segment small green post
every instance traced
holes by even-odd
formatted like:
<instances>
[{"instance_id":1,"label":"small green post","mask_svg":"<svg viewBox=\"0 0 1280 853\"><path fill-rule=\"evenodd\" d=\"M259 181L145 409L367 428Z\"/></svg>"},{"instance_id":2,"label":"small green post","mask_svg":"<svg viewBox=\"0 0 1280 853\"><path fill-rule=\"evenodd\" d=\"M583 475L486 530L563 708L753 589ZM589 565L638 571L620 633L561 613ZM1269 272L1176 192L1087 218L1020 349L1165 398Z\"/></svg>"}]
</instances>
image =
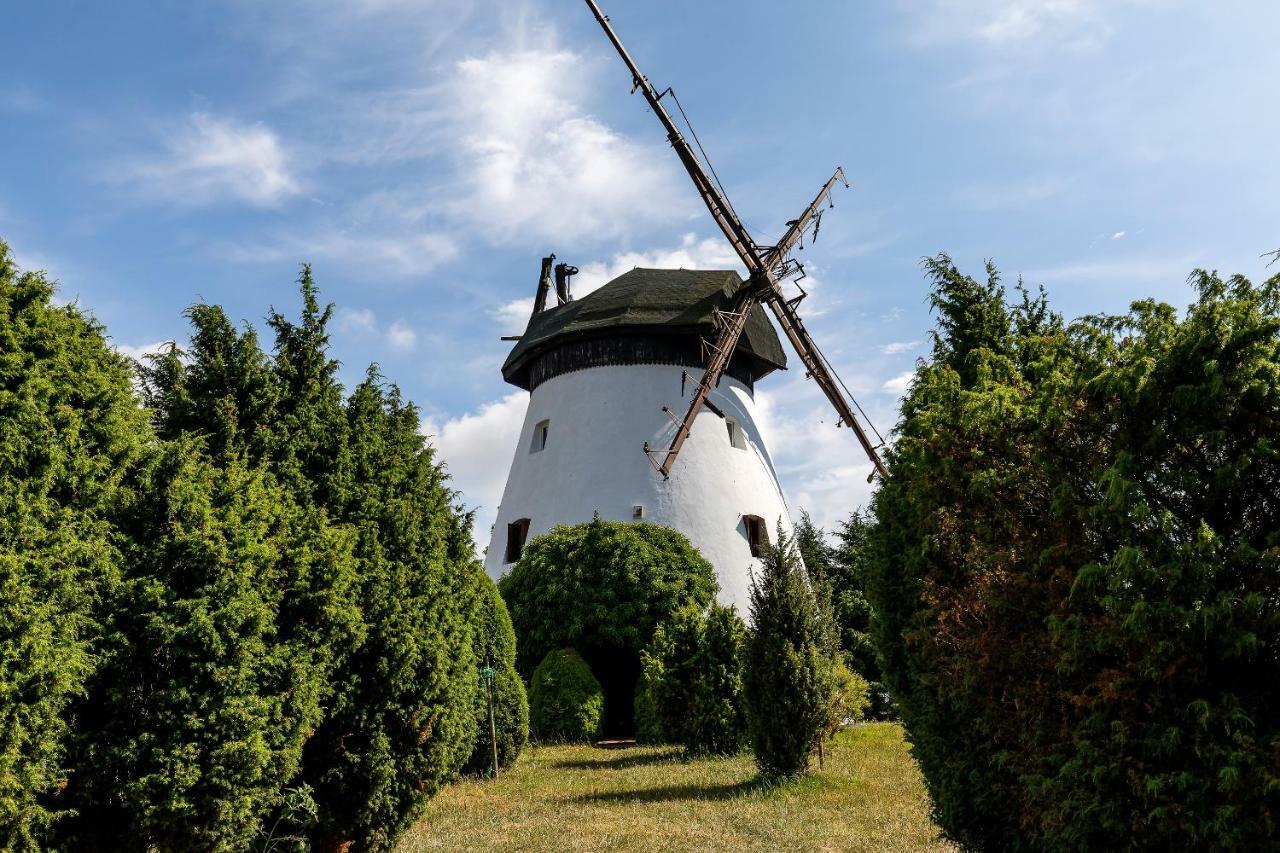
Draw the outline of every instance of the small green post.
<instances>
[{"instance_id":1,"label":"small green post","mask_svg":"<svg viewBox=\"0 0 1280 853\"><path fill-rule=\"evenodd\" d=\"M489 725L492 754L492 768L493 778L497 779L499 771L498 749L496 741L496 730L494 696L494 672L486 656L486 664L482 672L487 686L488 696L488 707Z\"/></svg>"}]
</instances>

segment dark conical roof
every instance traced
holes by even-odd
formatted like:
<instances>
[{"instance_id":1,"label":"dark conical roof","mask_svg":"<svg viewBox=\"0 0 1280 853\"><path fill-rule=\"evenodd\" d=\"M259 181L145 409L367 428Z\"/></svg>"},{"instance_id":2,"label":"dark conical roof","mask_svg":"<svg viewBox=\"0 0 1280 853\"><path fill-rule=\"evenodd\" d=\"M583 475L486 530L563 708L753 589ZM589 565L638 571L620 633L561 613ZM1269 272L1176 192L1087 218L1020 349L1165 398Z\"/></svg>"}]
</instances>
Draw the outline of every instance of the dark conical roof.
<instances>
[{"instance_id":1,"label":"dark conical roof","mask_svg":"<svg viewBox=\"0 0 1280 853\"><path fill-rule=\"evenodd\" d=\"M744 282L736 271L669 270L635 268L582 298L533 315L524 334L508 356L501 370L505 380L520 387L529 388L528 366L540 356L567 343L589 339L631 335L713 338L712 323L713 310L731 308L733 295ZM749 362L753 379L786 366L786 358L777 335L761 305L751 307L748 321L735 352L735 359Z\"/></svg>"}]
</instances>

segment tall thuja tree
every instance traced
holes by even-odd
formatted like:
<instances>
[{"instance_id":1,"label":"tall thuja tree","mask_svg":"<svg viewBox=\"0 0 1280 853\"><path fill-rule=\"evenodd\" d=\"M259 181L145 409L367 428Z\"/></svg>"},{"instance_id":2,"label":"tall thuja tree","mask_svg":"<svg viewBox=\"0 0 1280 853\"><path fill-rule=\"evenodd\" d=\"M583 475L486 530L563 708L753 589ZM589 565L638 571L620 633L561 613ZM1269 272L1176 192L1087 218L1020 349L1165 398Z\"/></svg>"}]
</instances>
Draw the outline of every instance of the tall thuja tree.
<instances>
[{"instance_id":1,"label":"tall thuja tree","mask_svg":"<svg viewBox=\"0 0 1280 853\"><path fill-rule=\"evenodd\" d=\"M1026 297L1016 309L1006 305L1004 289L992 265L984 282L969 278L944 255L925 261L937 323L931 363L920 369L904 401L896 441L887 456L890 473L872 499L877 522L868 539L867 591L873 606L873 634L884 665L885 679L907 725L942 827L954 838L970 846L1021 849L1026 846L1020 812L1009 805L1022 799L1017 762L1036 735L1028 729L1061 725L1048 675L1052 669L1050 643L1044 629L1055 603L1067 595L1069 580L1060 567L1075 558L1086 540L1077 521L1054 511L1055 492L1060 486L1055 446L1042 441L1045 434L1061 434L1063 448L1077 445L1064 425L1072 408L1065 400L1030 398L1036 383L1070 383L1077 367L1059 319L1043 310L1043 300ZM1044 709L1043 715L1012 721L1008 710L1019 705Z\"/></svg>"},{"instance_id":2,"label":"tall thuja tree","mask_svg":"<svg viewBox=\"0 0 1280 853\"><path fill-rule=\"evenodd\" d=\"M301 314L297 322L272 309L267 322L275 334L274 357L271 364L276 396L272 415L275 421L271 458L281 477L296 493L319 504L334 507L344 502L352 467L348 458L349 426L343 403L343 389L336 377L339 363L329 355L328 323L333 314L333 304L321 306L310 265L304 265L298 280L302 301Z\"/></svg>"},{"instance_id":3,"label":"tall thuja tree","mask_svg":"<svg viewBox=\"0 0 1280 853\"><path fill-rule=\"evenodd\" d=\"M124 554L122 575L106 600L100 669L77 713L77 775L66 794L81 816L66 830L72 845L81 848L113 849L137 841L169 849L240 849L259 841L263 824L281 809L300 765L302 743L320 722L336 668L361 637L351 534L332 525L322 508L301 501L269 471L275 384L252 328L239 333L218 306L198 305L186 312L192 326L191 346L185 353L172 346L141 369L144 393L164 448L134 482L137 499L118 514L117 536Z\"/></svg>"},{"instance_id":4,"label":"tall thuja tree","mask_svg":"<svg viewBox=\"0 0 1280 853\"><path fill-rule=\"evenodd\" d=\"M929 263L940 318L933 363L920 370L905 402L887 478L875 496L868 571L876 640L944 830L967 846L986 849L1115 849L1131 846L1259 849L1274 845L1280 771L1274 690L1280 633L1277 622L1277 468L1274 438L1280 420L1280 280L1261 286L1197 273L1200 298L1181 321L1171 307L1143 301L1122 317L1085 318L1066 329L1039 296L1006 306L972 304L1004 299L996 280L973 283L941 257ZM1005 311L1006 327L989 321Z\"/></svg>"},{"instance_id":5,"label":"tall thuja tree","mask_svg":"<svg viewBox=\"0 0 1280 853\"><path fill-rule=\"evenodd\" d=\"M320 810L314 840L321 849L340 849L351 841L360 849L389 849L435 791L462 767L473 751L477 728L473 704L478 681L472 634L480 613L468 514L456 508L445 471L419 432L419 412L372 368L348 401L343 432L357 437L344 458L350 469L337 483L332 512L356 531L361 573L361 601L367 633L364 643L335 676L337 691L330 714L308 745L304 778L315 790Z\"/></svg>"},{"instance_id":6,"label":"tall thuja tree","mask_svg":"<svg viewBox=\"0 0 1280 853\"><path fill-rule=\"evenodd\" d=\"M98 620L105 591L114 583L121 559L112 535L111 513L130 498L125 482L149 444L147 423L131 391L129 362L106 343L101 326L73 305L58 306L53 303L54 285L40 272L20 272L4 243L0 241L0 849L45 849L51 824L66 813L65 798L59 794L69 771L68 746L72 723L70 705L81 696L97 662Z\"/></svg>"}]
</instances>

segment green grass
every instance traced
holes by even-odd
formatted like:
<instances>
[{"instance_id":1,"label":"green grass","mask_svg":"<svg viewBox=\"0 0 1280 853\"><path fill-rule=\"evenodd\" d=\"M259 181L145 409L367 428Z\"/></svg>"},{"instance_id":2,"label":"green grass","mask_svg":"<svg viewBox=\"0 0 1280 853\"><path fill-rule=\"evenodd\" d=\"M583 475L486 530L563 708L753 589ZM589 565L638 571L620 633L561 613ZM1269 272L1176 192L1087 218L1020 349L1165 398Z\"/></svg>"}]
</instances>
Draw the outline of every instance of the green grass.
<instances>
[{"instance_id":1,"label":"green grass","mask_svg":"<svg viewBox=\"0 0 1280 853\"><path fill-rule=\"evenodd\" d=\"M448 787L431 801L423 818L401 841L399 852L452 850L591 851L736 851L759 850L896 851L954 850L938 838L919 771L909 754L899 725L866 724L840 734L829 748L824 768L799 781L770 786L759 783L751 756L683 760L679 749L644 747L613 751L580 746L529 747L513 768L496 781L467 780Z\"/></svg>"}]
</instances>

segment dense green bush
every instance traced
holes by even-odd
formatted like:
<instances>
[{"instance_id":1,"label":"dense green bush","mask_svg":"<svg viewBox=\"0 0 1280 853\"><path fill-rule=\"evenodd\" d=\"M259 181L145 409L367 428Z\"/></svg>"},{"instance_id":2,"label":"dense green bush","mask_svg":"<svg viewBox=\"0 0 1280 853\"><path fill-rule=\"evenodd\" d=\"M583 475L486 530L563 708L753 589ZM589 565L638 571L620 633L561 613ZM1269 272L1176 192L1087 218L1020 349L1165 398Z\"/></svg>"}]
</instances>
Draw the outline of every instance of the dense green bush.
<instances>
[{"instance_id":1,"label":"dense green bush","mask_svg":"<svg viewBox=\"0 0 1280 853\"><path fill-rule=\"evenodd\" d=\"M833 680L832 691L823 732L830 739L839 731L865 719L871 705L870 686L867 680L850 668L843 658L837 658L832 670Z\"/></svg>"},{"instance_id":2,"label":"dense green bush","mask_svg":"<svg viewBox=\"0 0 1280 853\"><path fill-rule=\"evenodd\" d=\"M525 687L515 667L516 641L507 609L496 587L478 564L475 570L480 609L476 624L474 656L478 666L492 668L493 674L494 726L497 738L491 739L489 721L489 689L482 679L474 705L478 734L466 769L473 771L491 770L493 758L492 743L497 742L499 767L511 766L528 740L529 710Z\"/></svg>"},{"instance_id":3,"label":"dense green bush","mask_svg":"<svg viewBox=\"0 0 1280 853\"><path fill-rule=\"evenodd\" d=\"M56 794L68 777L68 742L72 735L70 706L84 691L98 660L95 654L103 594L114 583L120 560L111 518L116 505L129 499L125 482L148 442L148 425L131 391L129 361L110 349L100 326L74 306L53 305L54 286L40 273L19 273L6 245L0 241L0 849L41 849L52 821L66 815L65 800Z\"/></svg>"},{"instance_id":4,"label":"dense green bush","mask_svg":"<svg viewBox=\"0 0 1280 853\"><path fill-rule=\"evenodd\" d=\"M127 536L123 577L108 593L100 666L77 718L77 772L68 794L81 814L71 833L75 849L245 850L258 839L265 818L284 804L284 792L299 769L303 742L319 723L335 665L333 646L360 626L354 601L351 535L328 525L321 512L298 507L268 473L230 460L221 468L204 459L197 440L174 440L158 456L138 482L139 499L123 515L121 529Z\"/></svg>"},{"instance_id":5,"label":"dense green bush","mask_svg":"<svg viewBox=\"0 0 1280 853\"><path fill-rule=\"evenodd\" d=\"M807 773L810 755L825 728L835 687L832 626L810 587L794 541L779 525L776 543L769 547L757 575L753 576L750 593L752 629L748 637L743 681L751 742L757 764L763 776L793 777Z\"/></svg>"},{"instance_id":6,"label":"dense green bush","mask_svg":"<svg viewBox=\"0 0 1280 853\"><path fill-rule=\"evenodd\" d=\"M670 621L658 627L650 647L642 653L642 688L639 694L647 718L644 736L647 741L681 743L692 753L728 754L739 751L746 742L746 715L742 689L742 670L747 630L733 609L714 605L705 613L694 607L681 608Z\"/></svg>"},{"instance_id":7,"label":"dense green bush","mask_svg":"<svg viewBox=\"0 0 1280 853\"><path fill-rule=\"evenodd\" d=\"M606 695L606 725L611 731L622 732L632 725L635 685L640 674L639 653L650 642L655 628L683 605L707 606L713 599L717 587L712 566L675 530L654 525L602 521L598 517L589 523L557 528L531 541L510 573L498 583L510 612L518 643L518 668L525 676L551 650L570 647L578 650L601 682Z\"/></svg>"},{"instance_id":8,"label":"dense green bush","mask_svg":"<svg viewBox=\"0 0 1280 853\"><path fill-rule=\"evenodd\" d=\"M712 566L675 530L650 524L602 521L598 517L589 523L557 528L532 540L515 566L499 583L515 628L521 672L527 672L550 651L571 646L586 655L589 649L622 649L636 655L649 643L655 627L683 605L710 605L717 587Z\"/></svg>"},{"instance_id":9,"label":"dense green bush","mask_svg":"<svg viewBox=\"0 0 1280 853\"><path fill-rule=\"evenodd\" d=\"M529 690L530 715L532 735L541 742L593 742L599 734L604 702L603 690L586 663L575 650L567 649L551 651L534 670Z\"/></svg>"},{"instance_id":10,"label":"dense green bush","mask_svg":"<svg viewBox=\"0 0 1280 853\"><path fill-rule=\"evenodd\" d=\"M877 643L943 829L966 846L987 849L1264 849L1275 846L1280 807L1280 724L1275 687L1280 678L1280 447L1280 276L1260 286L1199 271L1192 277L1200 296L1181 319L1173 308L1150 301L1135 303L1128 314L1063 323L1040 296L1009 306L993 267L986 282L973 281L942 256L927 262L938 320L932 363L919 370L904 404L887 478L875 496L868 573Z\"/></svg>"}]
</instances>

